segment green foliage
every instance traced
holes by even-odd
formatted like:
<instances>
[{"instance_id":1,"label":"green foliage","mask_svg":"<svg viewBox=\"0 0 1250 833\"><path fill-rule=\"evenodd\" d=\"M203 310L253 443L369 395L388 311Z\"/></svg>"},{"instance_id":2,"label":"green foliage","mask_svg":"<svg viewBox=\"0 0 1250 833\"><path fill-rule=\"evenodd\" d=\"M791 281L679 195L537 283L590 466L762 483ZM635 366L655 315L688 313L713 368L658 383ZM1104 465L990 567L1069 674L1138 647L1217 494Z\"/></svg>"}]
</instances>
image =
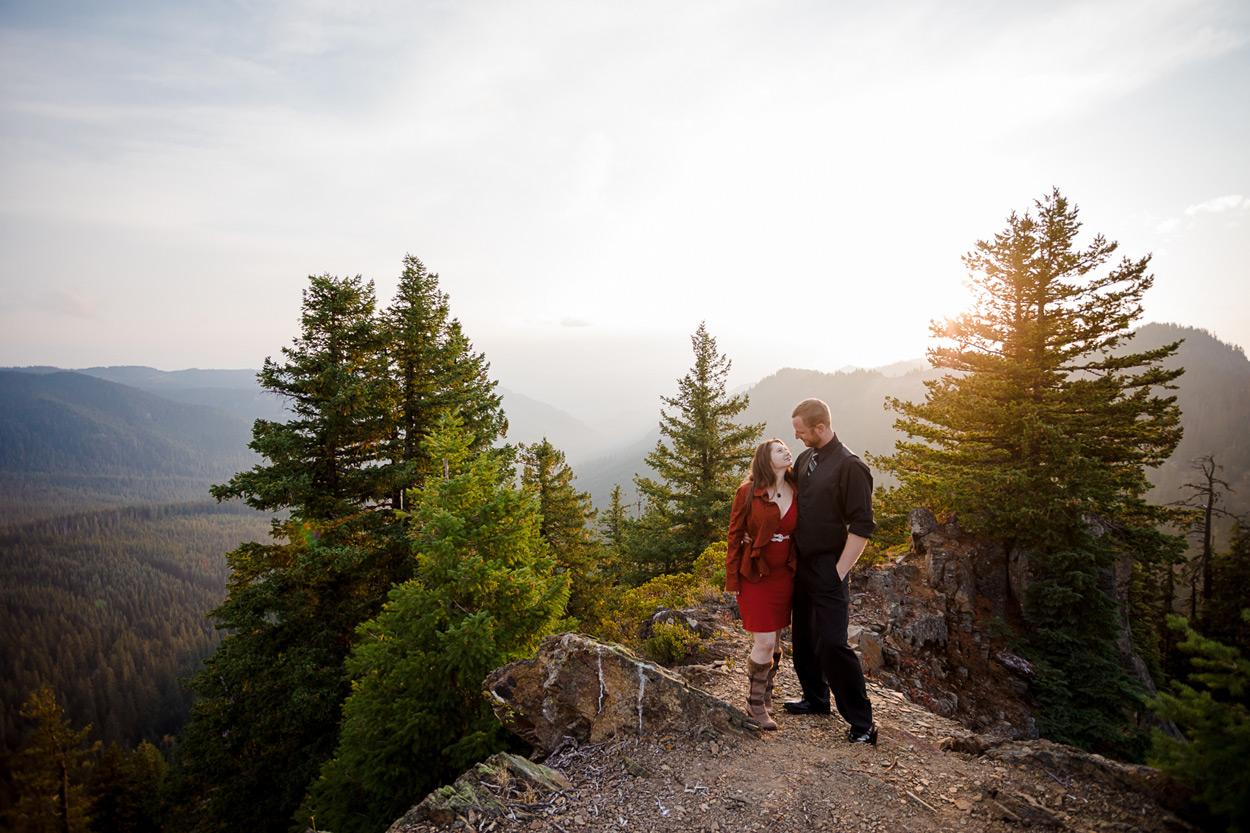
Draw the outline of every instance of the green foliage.
<instances>
[{"instance_id":1,"label":"green foliage","mask_svg":"<svg viewBox=\"0 0 1250 833\"><path fill-rule=\"evenodd\" d=\"M697 633L693 632L681 622L670 623L662 622L654 625L652 629L652 635L643 642L643 655L649 659L664 665L671 665L681 661L701 648L701 640Z\"/></svg>"},{"instance_id":2,"label":"green foliage","mask_svg":"<svg viewBox=\"0 0 1250 833\"><path fill-rule=\"evenodd\" d=\"M1031 689L1040 706L1039 722L1043 737L1125 758L1140 760L1148 739L1131 721L1128 710L1138 707L1144 693L1123 671L1114 639L1104 635L1115 633L1115 605L1099 586L1099 573L1108 567L1114 552L1093 542L1087 548L1041 553L1036 560L1039 578L1031 587L1025 605L1025 615L1030 627L1022 642L1025 654L1033 659L1038 673Z\"/></svg>"},{"instance_id":3,"label":"green foliage","mask_svg":"<svg viewBox=\"0 0 1250 833\"><path fill-rule=\"evenodd\" d=\"M647 581L639 586L623 590L607 602L607 614L595 636L623 644L643 653L647 651L645 644L639 641L639 634L644 623L660 608L681 609L699 602L720 599L724 588L726 544L722 541L708 546L693 563L690 572L661 575Z\"/></svg>"},{"instance_id":4,"label":"green foliage","mask_svg":"<svg viewBox=\"0 0 1250 833\"><path fill-rule=\"evenodd\" d=\"M0 530L0 629L6 646L0 652L0 732L10 752L21 736L20 706L30 691L45 683L58 692L58 702L76 724L92 723L102 741L130 746L145 738L155 741L179 731L188 719L192 697L178 685L178 678L191 675L217 644L217 634L203 613L225 595L227 572L221 554L242 540L268 540L268 521L246 507L202 503L89 511Z\"/></svg>"},{"instance_id":5,"label":"green foliage","mask_svg":"<svg viewBox=\"0 0 1250 833\"><path fill-rule=\"evenodd\" d=\"M115 744L108 745L101 756L89 785L89 794L94 807L95 819L91 826L92 833L155 833L162 828L155 819L159 809L157 799L169 767L158 749L150 743L144 742L130 753Z\"/></svg>"},{"instance_id":6,"label":"green foliage","mask_svg":"<svg viewBox=\"0 0 1250 833\"><path fill-rule=\"evenodd\" d=\"M567 599L567 577L555 573L555 562L541 535L536 500L527 492L503 486L496 462L488 455L474 455L459 420L447 420L426 445L429 458L447 467L444 479L430 479L416 500L413 534L416 568L414 578L392 590L379 617L360 626L360 640L347 665L354 691L344 707L342 731L337 749L311 790L299 817L301 825L312 817L322 826L340 833L381 830L421 796L453 778L468 765L502 748L502 728L482 698L481 683L491 669L531 652L562 613Z\"/></svg>"},{"instance_id":7,"label":"green foliage","mask_svg":"<svg viewBox=\"0 0 1250 833\"><path fill-rule=\"evenodd\" d=\"M726 573L727 542L723 541L708 545L694 562L692 573L697 588L703 591L710 590L715 597L719 597L723 591L725 585Z\"/></svg>"},{"instance_id":8,"label":"green foliage","mask_svg":"<svg viewBox=\"0 0 1250 833\"><path fill-rule=\"evenodd\" d=\"M1141 315L1141 298L1152 284L1147 257L1103 269L1118 247L1098 235L1083 251L1074 247L1080 227L1076 209L1055 190L1022 216L1012 213L1006 229L965 256L974 305L955 319L933 324L934 336L954 343L929 349L930 363L953 372L926 383L928 396L921 404L887 400L901 416L894 424L910 438L897 444L895 456L872 461L900 479L896 501L956 513L963 528L1032 552L1037 575L1024 605L1029 655L1043 671L1036 687L1044 708L1043 725L1051 737L1121 755L1133 755L1137 743L1122 714L1135 704L1136 695L1110 647L1119 633L1114 611L1097 586L1099 572L1108 568L1115 554L1110 541L1093 539L1090 517L1108 519L1124 530L1121 550L1142 561L1164 560L1169 546L1150 530L1166 514L1140 500L1148 487L1144 471L1165 461L1181 438L1175 397L1154 394L1170 387L1183 371L1161 366L1180 346L1176 342L1138 353L1125 353L1132 322Z\"/></svg>"},{"instance_id":9,"label":"green foliage","mask_svg":"<svg viewBox=\"0 0 1250 833\"><path fill-rule=\"evenodd\" d=\"M569 576L570 588L567 616L572 620L568 626L590 632L598 629L603 613L603 604L611 578L610 551L591 532L596 513L588 494L575 489L573 482L575 475L565 462L565 455L545 439L522 449L520 455L522 484L537 496L541 520L540 531L556 560L559 570Z\"/></svg>"},{"instance_id":10,"label":"green foliage","mask_svg":"<svg viewBox=\"0 0 1250 833\"><path fill-rule=\"evenodd\" d=\"M638 633L639 627L659 607L680 608L688 606L695 597L697 583L691 573L678 573L658 576L637 587L627 589L617 595L610 604L609 615L605 618L602 632L597 635L639 650Z\"/></svg>"},{"instance_id":11,"label":"green foliage","mask_svg":"<svg viewBox=\"0 0 1250 833\"><path fill-rule=\"evenodd\" d=\"M506 432L507 422L501 408L501 398L488 376L489 365L481 353L475 353L458 320L450 316L449 297L439 289L437 274L430 273L419 259L409 254L404 259L396 295L380 322L390 365L383 380L389 391L392 426L385 453L391 464L392 494L397 509L401 490L420 487L426 476L436 472L437 466L422 448L423 437L444 417L454 413L462 420L473 448L478 451L490 449L495 438Z\"/></svg>"},{"instance_id":12,"label":"green foliage","mask_svg":"<svg viewBox=\"0 0 1250 833\"><path fill-rule=\"evenodd\" d=\"M91 809L84 785L90 765L90 757L100 745L88 740L91 726L75 731L58 704L53 690L45 685L32 692L21 707L21 716L32 725L15 757L12 774L18 793L16 804L8 813L9 829L16 833L55 833L62 831L88 831L91 820Z\"/></svg>"},{"instance_id":13,"label":"green foliage","mask_svg":"<svg viewBox=\"0 0 1250 833\"><path fill-rule=\"evenodd\" d=\"M472 449L489 449L504 422L481 355L473 354L457 323L447 318L447 299L418 260L408 257L394 307L379 316L372 285L358 278L312 277L304 294L300 335L278 363L268 358L259 378L265 388L285 399L293 416L285 424L257 419L252 447L265 461L212 490L218 500L241 499L258 510L287 514L273 523L273 544L245 544L227 555L231 570L228 598L211 613L230 634L191 685L200 696L182 747L187 762L174 793L198 829L284 830L316 775L336 749L342 704L352 689L345 662L361 624L378 613L391 587L411 577L414 564L407 538L408 520L396 511L409 487L418 487L440 467L416 441L445 415L463 409L473 426L465 441Z\"/></svg>"},{"instance_id":14,"label":"green foliage","mask_svg":"<svg viewBox=\"0 0 1250 833\"><path fill-rule=\"evenodd\" d=\"M1189 676L1189 683L1174 682L1170 693L1160 692L1152 705L1160 717L1175 722L1187 736L1187 741L1176 741L1156 729L1150 759L1151 764L1194 786L1200 799L1231 833L1250 830L1250 769L1245 765L1250 758L1250 662L1235 648L1204 637L1195 631L1180 617L1171 617L1170 624L1183 638L1178 647L1191 657L1195 671ZM1238 618L1250 624L1250 608Z\"/></svg>"},{"instance_id":15,"label":"green foliage","mask_svg":"<svg viewBox=\"0 0 1250 833\"><path fill-rule=\"evenodd\" d=\"M1250 620L1239 614L1246 603L1246 589L1250 587L1250 524L1239 524L1235 529L1229 548L1226 552L1218 554L1212 561L1213 580L1211 593L1205 604L1205 614L1201 621L1204 635L1233 647L1250 657Z\"/></svg>"},{"instance_id":16,"label":"green foliage","mask_svg":"<svg viewBox=\"0 0 1250 833\"><path fill-rule=\"evenodd\" d=\"M707 545L724 538L733 497L762 430L762 425L739 425L734 419L749 405L746 395L729 396L724 389L731 362L717 351L715 340L702 323L692 338L695 364L679 382L677 397L664 397L660 423L661 439L645 460L660 479L637 477L634 483L647 502L644 517L639 520L627 553L637 578L686 570Z\"/></svg>"}]
</instances>

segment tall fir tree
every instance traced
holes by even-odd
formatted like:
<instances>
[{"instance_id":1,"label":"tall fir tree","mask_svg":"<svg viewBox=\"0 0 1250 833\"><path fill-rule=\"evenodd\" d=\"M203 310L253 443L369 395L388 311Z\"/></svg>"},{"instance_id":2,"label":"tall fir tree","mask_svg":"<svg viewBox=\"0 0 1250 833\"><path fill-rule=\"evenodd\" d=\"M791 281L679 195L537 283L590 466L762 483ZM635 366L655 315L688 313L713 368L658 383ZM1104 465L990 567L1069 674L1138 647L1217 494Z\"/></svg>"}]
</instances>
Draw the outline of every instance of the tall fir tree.
<instances>
[{"instance_id":1,"label":"tall fir tree","mask_svg":"<svg viewBox=\"0 0 1250 833\"><path fill-rule=\"evenodd\" d=\"M620 484L614 484L610 497L609 509L604 513L601 523L601 531L606 544L615 551L618 557L625 546L625 540L628 533L628 525L631 519L623 502L622 490Z\"/></svg>"},{"instance_id":2,"label":"tall fir tree","mask_svg":"<svg viewBox=\"0 0 1250 833\"><path fill-rule=\"evenodd\" d=\"M597 632L602 615L604 598L610 583L611 565L607 563L609 553L592 530L596 515L589 493L577 491L573 483L575 475L565 461L565 455L545 438L540 442L523 447L520 452L521 482L537 496L541 518L540 533L549 546L561 572L567 575L571 587L566 615L576 621L568 624L589 633Z\"/></svg>"},{"instance_id":3,"label":"tall fir tree","mask_svg":"<svg viewBox=\"0 0 1250 833\"><path fill-rule=\"evenodd\" d=\"M93 753L99 748L99 742L90 742L91 725L75 731L57 703L54 691L46 685L32 692L20 709L20 716L32 724L14 758L12 774L17 790L17 802L8 811L8 830L18 833L86 833L90 828L92 816L85 785Z\"/></svg>"},{"instance_id":4,"label":"tall fir tree","mask_svg":"<svg viewBox=\"0 0 1250 833\"><path fill-rule=\"evenodd\" d=\"M383 316L394 423L386 454L393 467L393 502L398 509L405 489L420 487L432 466L422 446L423 438L446 414L457 413L465 426L474 448L480 451L488 450L507 426L496 384L488 378L489 365L481 353L475 353L458 320L450 316L449 297L439 289L438 274L430 273L417 257L406 255L393 302Z\"/></svg>"},{"instance_id":5,"label":"tall fir tree","mask_svg":"<svg viewBox=\"0 0 1250 833\"><path fill-rule=\"evenodd\" d=\"M480 684L491 669L530 653L562 614L568 597L567 578L560 573L541 534L537 503L532 493L507 486L495 456L473 451L474 439L453 415L429 438L425 450L445 474L431 476L421 494L414 493L413 536L416 566L414 578L394 589L379 617L361 626L359 642L348 663L354 692L346 704L338 749L311 789L297 822L345 833L381 830L410 807L414 800L455 777L468 765L502 748L504 731L482 697Z\"/></svg>"},{"instance_id":6,"label":"tall fir tree","mask_svg":"<svg viewBox=\"0 0 1250 833\"><path fill-rule=\"evenodd\" d=\"M393 305L379 315L372 284L357 278L314 277L305 291L300 336L278 362L266 360L261 383L288 401L293 417L285 423L257 421L252 446L265 461L213 490L217 499L241 499L259 510L287 514L274 524L274 544L246 544L227 556L232 570L228 599L213 612L221 627L233 630L192 683L200 697L187 730L178 795L196 807L190 813L201 830L282 830L296 811L308 786L335 748L341 706L350 691L345 663L359 624L376 615L392 586L411 577L412 563L405 521L394 512L409 489L418 488L435 469L419 441L446 413L463 411L468 417L470 444L476 450L490 449L506 423L484 358L472 349L437 282L416 257L407 256Z\"/></svg>"},{"instance_id":7,"label":"tall fir tree","mask_svg":"<svg viewBox=\"0 0 1250 833\"><path fill-rule=\"evenodd\" d=\"M382 450L391 434L384 340L376 321L373 285L358 278L327 277L312 277L304 294L300 334L279 363L268 358L260 375L262 386L286 399L293 416L285 423L257 421L251 446L265 461L212 490L218 500L241 499L257 510L287 515L273 522L273 543L246 543L226 556L231 569L227 600L210 613L229 634L191 683L198 696L184 740L183 801L194 802L195 827L202 830L285 831L310 781L333 752L342 703L350 688L343 666L358 624L375 613L404 564L383 532L391 517L388 499L391 479Z\"/></svg>"},{"instance_id":8,"label":"tall fir tree","mask_svg":"<svg viewBox=\"0 0 1250 833\"><path fill-rule=\"evenodd\" d=\"M678 383L678 395L663 398L660 423L661 438L645 460L659 478L636 477L635 484L645 501L645 515L639 519L628 554L638 579L687 570L708 545L724 538L733 496L763 430L763 424L741 425L734 420L749 405L746 394L729 396L724 388L732 362L717 350L716 342L702 323L691 338L695 365Z\"/></svg>"},{"instance_id":9,"label":"tall fir tree","mask_svg":"<svg viewBox=\"0 0 1250 833\"><path fill-rule=\"evenodd\" d=\"M908 499L936 510L955 512L965 528L1032 552L1034 579L1023 603L1029 649L1041 672L1034 691L1042 705L1042 733L1055 739L1125 755L1140 749L1141 738L1126 719L1125 710L1136 698L1136 689L1121 668L1113 642L1118 632L1114 602L1099 587L1099 577L1126 548L1145 561L1168 558L1170 543L1153 528L1165 513L1144 503L1145 468L1162 464L1181 438L1175 396L1159 396L1183 371L1162 368L1179 343L1139 353L1125 351L1151 282L1148 256L1103 269L1118 248L1099 235L1083 250L1075 246L1080 227L1077 210L1056 189L1023 215L1011 214L1006 229L965 256L974 297L972 307L953 320L933 323L933 336L954 343L929 349L930 363L953 372L929 383L923 403L887 402L902 416L894 424L910 438L897 444L895 455L875 462L897 476ZM1092 517L1107 519L1124 530L1123 536L1094 534Z\"/></svg>"}]
</instances>

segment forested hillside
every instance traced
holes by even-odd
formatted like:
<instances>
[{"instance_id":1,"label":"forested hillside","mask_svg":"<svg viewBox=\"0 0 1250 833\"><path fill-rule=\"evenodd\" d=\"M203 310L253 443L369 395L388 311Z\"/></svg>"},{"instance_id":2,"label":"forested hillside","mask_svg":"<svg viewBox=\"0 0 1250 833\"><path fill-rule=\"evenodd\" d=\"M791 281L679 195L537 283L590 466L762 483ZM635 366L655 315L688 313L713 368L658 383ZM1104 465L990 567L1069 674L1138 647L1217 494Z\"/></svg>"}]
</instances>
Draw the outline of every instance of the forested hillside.
<instances>
[{"instance_id":1,"label":"forested hillside","mask_svg":"<svg viewBox=\"0 0 1250 833\"><path fill-rule=\"evenodd\" d=\"M1228 506L1238 514L1250 513L1250 362L1242 348L1223 342L1205 330L1171 324L1148 324L1141 328L1132 344L1135 349L1151 349L1184 338L1178 355L1166 362L1167 367L1183 366L1186 372L1178 381L1177 397L1182 411L1183 438L1171 458L1163 466L1147 475L1156 489L1151 497L1159 503L1180 498L1182 485L1196 478L1190 463L1200 457L1210 454L1223 469L1221 476L1232 489L1227 496Z\"/></svg>"},{"instance_id":2,"label":"forested hillside","mask_svg":"<svg viewBox=\"0 0 1250 833\"><path fill-rule=\"evenodd\" d=\"M213 406L180 403L131 387L78 373L49 370L42 372L0 371L0 754L8 754L20 741L19 705L40 685L49 685L75 726L93 725L93 738L130 746L176 733L187 718L191 697L180 685L215 648L218 636L205 613L225 596L225 553L243 541L267 540L269 519L240 504L215 505L207 490L256 459L247 448L250 421ZM0 785L0 807L8 803L7 782Z\"/></svg>"},{"instance_id":3,"label":"forested hillside","mask_svg":"<svg viewBox=\"0 0 1250 833\"><path fill-rule=\"evenodd\" d=\"M0 526L96 507L205 500L208 486L253 463L255 456L247 449L251 423L215 407L179 403L120 384L73 372L35 373L0 370Z\"/></svg>"},{"instance_id":4,"label":"forested hillside","mask_svg":"<svg viewBox=\"0 0 1250 833\"><path fill-rule=\"evenodd\" d=\"M211 503L137 507L83 513L33 522L0 531L0 631L5 635L0 644L0 731L7 745L17 739L19 705L40 683L54 686L61 704L79 725L94 724L99 739L132 745L145 738L156 741L182 727L191 699L177 681L195 671L201 660L212 652L218 638L205 612L224 598L227 571L223 554L241 541L266 540L268 525L255 511L236 505L218 506Z\"/></svg>"}]
</instances>

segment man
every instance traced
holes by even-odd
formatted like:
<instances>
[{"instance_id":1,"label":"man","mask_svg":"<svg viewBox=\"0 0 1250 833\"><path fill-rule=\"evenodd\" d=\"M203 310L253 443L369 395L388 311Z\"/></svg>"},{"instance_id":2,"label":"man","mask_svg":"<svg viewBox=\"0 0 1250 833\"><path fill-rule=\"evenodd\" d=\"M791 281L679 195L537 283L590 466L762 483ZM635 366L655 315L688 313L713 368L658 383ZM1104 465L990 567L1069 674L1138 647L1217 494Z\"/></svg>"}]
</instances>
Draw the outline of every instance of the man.
<instances>
[{"instance_id":1,"label":"man","mask_svg":"<svg viewBox=\"0 0 1250 833\"><path fill-rule=\"evenodd\" d=\"M829 406L819 399L807 399L797 405L791 415L796 438L807 446L794 463L798 492L798 517L794 537L798 555L793 608L793 663L803 691L803 699L783 704L788 712L799 714L829 714L831 690L838 711L851 727L846 738L852 743L877 744L877 732L860 662L847 643L849 619L849 576L875 527L871 508L872 478L867 466L840 442L832 430Z\"/></svg>"}]
</instances>

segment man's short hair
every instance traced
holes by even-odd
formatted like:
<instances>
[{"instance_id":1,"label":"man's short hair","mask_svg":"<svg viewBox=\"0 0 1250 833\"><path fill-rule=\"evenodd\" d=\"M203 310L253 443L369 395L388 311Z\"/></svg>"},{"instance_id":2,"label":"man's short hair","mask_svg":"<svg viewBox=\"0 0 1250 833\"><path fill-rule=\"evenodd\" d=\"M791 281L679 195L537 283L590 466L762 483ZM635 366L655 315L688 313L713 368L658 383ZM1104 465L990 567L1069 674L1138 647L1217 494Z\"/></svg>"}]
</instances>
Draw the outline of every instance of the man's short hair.
<instances>
[{"instance_id":1,"label":"man's short hair","mask_svg":"<svg viewBox=\"0 0 1250 833\"><path fill-rule=\"evenodd\" d=\"M829 407L824 401L814 398L804 400L797 405L792 412L792 418L797 417L802 419L805 426L809 428L814 428L820 424L831 429L831 412Z\"/></svg>"}]
</instances>

